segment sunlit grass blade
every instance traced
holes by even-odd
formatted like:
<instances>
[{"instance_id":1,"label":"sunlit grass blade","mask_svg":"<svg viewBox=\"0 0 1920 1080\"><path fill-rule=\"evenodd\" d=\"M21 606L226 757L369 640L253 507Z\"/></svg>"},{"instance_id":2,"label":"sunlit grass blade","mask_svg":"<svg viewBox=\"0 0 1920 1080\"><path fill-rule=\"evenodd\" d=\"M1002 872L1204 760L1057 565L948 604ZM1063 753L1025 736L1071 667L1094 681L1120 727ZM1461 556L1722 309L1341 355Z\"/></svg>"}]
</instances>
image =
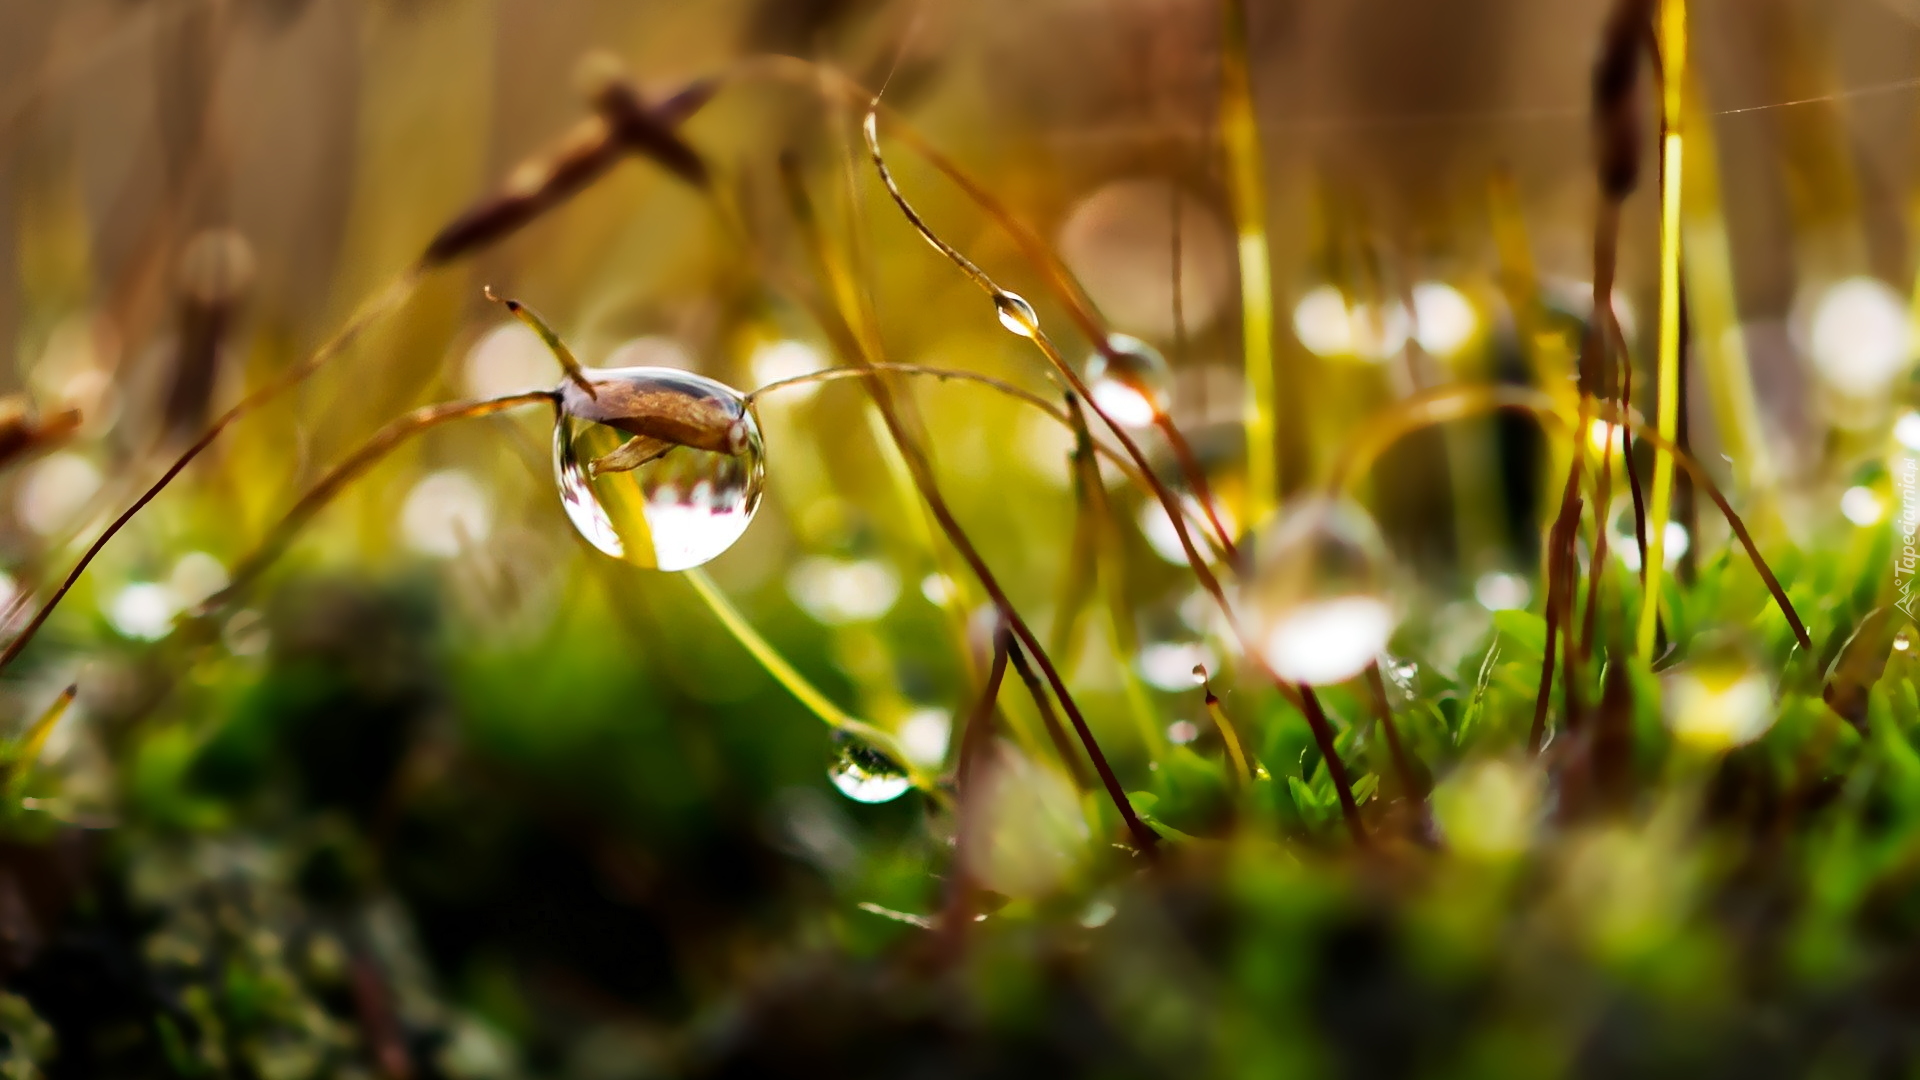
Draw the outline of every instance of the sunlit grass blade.
<instances>
[{"instance_id":1,"label":"sunlit grass blade","mask_svg":"<svg viewBox=\"0 0 1920 1080\"><path fill-rule=\"evenodd\" d=\"M1242 414L1247 444L1248 521L1262 522L1279 506L1280 484L1276 410L1277 397L1273 334L1275 327L1262 160L1249 71L1246 6L1243 0L1223 0L1222 104L1220 121L1232 207L1238 240L1244 369L1248 387Z\"/></svg>"},{"instance_id":2,"label":"sunlit grass blade","mask_svg":"<svg viewBox=\"0 0 1920 1080\"><path fill-rule=\"evenodd\" d=\"M18 802L22 785L43 751L50 736L77 696L77 685L68 685L8 750L6 765L7 802L11 805Z\"/></svg>"},{"instance_id":3,"label":"sunlit grass blade","mask_svg":"<svg viewBox=\"0 0 1920 1080\"><path fill-rule=\"evenodd\" d=\"M916 786L929 790L932 781L913 762L890 734L847 713L803 676L785 657L752 626L703 570L697 568L684 571L679 575L688 581L699 598L729 632L774 679L797 700L830 728L864 739L908 770Z\"/></svg>"},{"instance_id":4,"label":"sunlit grass blade","mask_svg":"<svg viewBox=\"0 0 1920 1080\"><path fill-rule=\"evenodd\" d=\"M1670 444L1678 440L1681 343L1681 215L1684 156L1682 100L1686 74L1687 34L1685 0L1661 0L1658 34L1662 64L1663 167L1661 171L1660 306L1656 397L1659 435ZM1636 645L1639 655L1652 656L1660 612L1660 591L1664 570L1667 524L1670 518L1674 481L1674 464L1671 456L1656 456L1648 509L1648 552L1643 565L1645 580Z\"/></svg>"}]
</instances>

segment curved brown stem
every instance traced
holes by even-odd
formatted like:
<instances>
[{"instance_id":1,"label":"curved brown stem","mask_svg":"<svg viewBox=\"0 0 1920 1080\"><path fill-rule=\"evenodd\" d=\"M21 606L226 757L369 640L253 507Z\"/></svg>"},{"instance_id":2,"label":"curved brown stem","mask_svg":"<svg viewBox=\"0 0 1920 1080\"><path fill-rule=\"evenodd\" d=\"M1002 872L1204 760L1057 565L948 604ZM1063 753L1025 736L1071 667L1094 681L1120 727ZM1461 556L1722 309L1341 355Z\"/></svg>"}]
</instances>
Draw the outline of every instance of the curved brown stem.
<instances>
[{"instance_id":1,"label":"curved brown stem","mask_svg":"<svg viewBox=\"0 0 1920 1080\"><path fill-rule=\"evenodd\" d=\"M538 402L552 403L557 399L551 391L531 391L488 399L445 403L419 408L388 424L332 469L304 494L252 553L238 563L228 586L202 604L202 613L219 609L232 601L283 552L302 528L350 483L414 435L455 420L480 417Z\"/></svg>"},{"instance_id":2,"label":"curved brown stem","mask_svg":"<svg viewBox=\"0 0 1920 1080\"><path fill-rule=\"evenodd\" d=\"M1242 629L1218 579L1200 555L1186 525L1186 513L1178 498L1154 476L1143 452L1127 432L1102 410L1082 378L1066 361L1024 301L1002 289L976 265L938 238L914 209L891 177L879 145L876 118L878 103L871 103L864 128L870 156L893 201L926 241L947 256L992 299L1006 321L1009 311L1022 312L1008 327L1033 341L1057 372L1111 430L1153 488L1174 527L1184 553L1198 580L1227 616L1249 659L1292 701L1300 706L1327 760L1330 775L1340 795L1344 818L1359 843L1365 843L1365 833L1345 768L1334 749L1334 737L1330 723L1309 688L1281 680ZM1051 667L1041 655L1042 667ZM1070 719L1077 711L1069 707ZM1129 808L1122 815L1132 816Z\"/></svg>"},{"instance_id":3,"label":"curved brown stem","mask_svg":"<svg viewBox=\"0 0 1920 1080\"><path fill-rule=\"evenodd\" d=\"M1419 789L1419 781L1413 772L1413 761L1407 757L1407 750L1400 742L1400 730L1394 726L1394 704L1386 699L1386 682L1380 678L1380 663L1368 663L1367 668L1367 688L1373 697L1373 716L1380 724L1380 732L1386 733L1386 751L1394 763L1394 773L1400 774L1400 786L1409 799L1418 799L1424 808L1427 803L1427 795Z\"/></svg>"},{"instance_id":4,"label":"curved brown stem","mask_svg":"<svg viewBox=\"0 0 1920 1080\"><path fill-rule=\"evenodd\" d=\"M932 517L987 593L1020 646L1027 650L1068 719L1138 850L1152 858L1157 852L1158 835L1137 815L1061 675L952 512L938 486L926 454L905 428L891 391L876 370L868 370L866 385L892 441L899 449L914 484ZM879 360L870 350L871 336L857 332L861 315L851 297L842 290L843 309L836 318L822 309L815 312L837 349L854 365L870 368ZM845 271L835 264L803 188L797 182L787 185L795 216L817 258L823 262L830 277L846 281Z\"/></svg>"},{"instance_id":5,"label":"curved brown stem","mask_svg":"<svg viewBox=\"0 0 1920 1080\"><path fill-rule=\"evenodd\" d=\"M1057 295L1063 299L1072 319L1109 359L1117 362L1106 333L1091 313L1091 307L1051 250L986 191L904 124L900 126L903 138L1005 229L1029 260L1037 264ZM1185 553L1203 582L1212 577L1193 543L1177 498L1159 482L1134 438L1094 399L1084 380L1037 328L1032 336L1057 373L1085 401L1088 408L1104 422L1155 489L1171 518ZM897 207L927 242L949 258L998 304L1005 293L984 271L937 236L907 200L894 181L879 146L877 129L878 99L871 100L864 129L870 157ZM1195 491L1205 489L1204 477L1199 478ZM1232 547L1231 536L1221 535L1224 545Z\"/></svg>"},{"instance_id":6,"label":"curved brown stem","mask_svg":"<svg viewBox=\"0 0 1920 1080\"><path fill-rule=\"evenodd\" d=\"M1187 441L1170 417L1163 413L1156 417L1156 425L1168 443L1186 479L1212 528L1228 563L1237 567L1239 555L1231 532L1222 522L1204 470Z\"/></svg>"},{"instance_id":7,"label":"curved brown stem","mask_svg":"<svg viewBox=\"0 0 1920 1080\"><path fill-rule=\"evenodd\" d=\"M1297 688L1310 729L1327 768L1341 806L1343 819L1354 842L1361 847L1369 846L1369 837L1361 820L1358 807L1343 763L1337 752L1330 722L1313 688L1306 684L1298 684Z\"/></svg>"},{"instance_id":8,"label":"curved brown stem","mask_svg":"<svg viewBox=\"0 0 1920 1080\"><path fill-rule=\"evenodd\" d=\"M407 272L364 304L348 322L304 361L286 370L277 378L250 393L220 416L124 511L87 547L62 582L0 654L0 671L4 671L19 656L104 547L235 421L313 374L338 354L380 316L403 303L411 294L421 275L418 270Z\"/></svg>"},{"instance_id":9,"label":"curved brown stem","mask_svg":"<svg viewBox=\"0 0 1920 1080\"><path fill-rule=\"evenodd\" d=\"M1408 398L1364 428L1337 460L1326 484L1329 493L1341 492L1357 477L1364 474L1386 449L1408 434L1433 425L1503 411L1524 414L1580 438L1550 397L1541 392L1510 385L1470 387L1447 387ZM1751 559L1802 648L1813 648L1809 633L1745 525L1707 471L1700 463L1651 427L1618 410L1611 402L1597 403L1601 416L1651 444L1657 451L1668 454L1712 500Z\"/></svg>"},{"instance_id":10,"label":"curved brown stem","mask_svg":"<svg viewBox=\"0 0 1920 1080\"><path fill-rule=\"evenodd\" d=\"M984 688L963 728L957 760L955 777L958 800L954 864L940 930L947 957L954 956L967 927L973 922L975 886L971 864L981 841L978 798L980 773L989 750L997 701L1012 650L1017 647L1004 626L994 634L992 659Z\"/></svg>"}]
</instances>

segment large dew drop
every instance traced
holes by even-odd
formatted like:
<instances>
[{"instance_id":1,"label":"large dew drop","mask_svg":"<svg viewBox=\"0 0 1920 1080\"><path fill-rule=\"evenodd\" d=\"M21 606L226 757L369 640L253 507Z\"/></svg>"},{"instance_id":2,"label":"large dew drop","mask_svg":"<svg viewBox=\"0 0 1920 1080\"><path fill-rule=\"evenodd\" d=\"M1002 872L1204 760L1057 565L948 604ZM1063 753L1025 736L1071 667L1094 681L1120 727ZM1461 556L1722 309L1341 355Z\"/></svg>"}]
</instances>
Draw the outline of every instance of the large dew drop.
<instances>
[{"instance_id":1,"label":"large dew drop","mask_svg":"<svg viewBox=\"0 0 1920 1080\"><path fill-rule=\"evenodd\" d=\"M1358 507L1343 501L1313 498L1291 511L1259 541L1247 594L1247 614L1255 648L1279 676L1291 682L1320 685L1342 682L1362 672L1385 647L1397 620L1387 592L1387 557L1384 544L1370 518Z\"/></svg>"},{"instance_id":2,"label":"large dew drop","mask_svg":"<svg viewBox=\"0 0 1920 1080\"><path fill-rule=\"evenodd\" d=\"M688 372L662 368L625 368L584 371L594 394L567 380L558 388L561 410L554 437L556 478L564 508L576 529L601 552L647 567L676 572L702 565L728 549L743 533L757 509L765 474L761 432L743 396L724 384Z\"/></svg>"},{"instance_id":3,"label":"large dew drop","mask_svg":"<svg viewBox=\"0 0 1920 1080\"><path fill-rule=\"evenodd\" d=\"M829 778L836 788L849 798L862 803L875 804L889 802L905 794L913 786L907 770L893 759L856 737L840 733L835 736L836 756L829 768Z\"/></svg>"},{"instance_id":4,"label":"large dew drop","mask_svg":"<svg viewBox=\"0 0 1920 1080\"><path fill-rule=\"evenodd\" d=\"M1114 332L1107 337L1107 351L1096 350L1086 364L1086 379L1093 403L1118 423L1130 427L1146 427L1165 414L1171 398L1172 372L1164 356L1143 340Z\"/></svg>"}]
</instances>

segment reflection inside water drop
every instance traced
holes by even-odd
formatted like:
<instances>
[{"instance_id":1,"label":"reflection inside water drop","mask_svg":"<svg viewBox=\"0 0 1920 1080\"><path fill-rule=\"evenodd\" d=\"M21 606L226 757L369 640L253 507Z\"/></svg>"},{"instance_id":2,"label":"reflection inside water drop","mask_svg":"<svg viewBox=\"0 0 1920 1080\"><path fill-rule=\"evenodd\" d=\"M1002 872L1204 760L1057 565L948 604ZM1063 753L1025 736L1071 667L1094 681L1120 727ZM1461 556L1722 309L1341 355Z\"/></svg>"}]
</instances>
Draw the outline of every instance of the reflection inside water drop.
<instances>
[{"instance_id":1,"label":"reflection inside water drop","mask_svg":"<svg viewBox=\"0 0 1920 1080\"><path fill-rule=\"evenodd\" d=\"M556 479L564 508L576 529L601 552L647 567L673 571L697 567L725 551L742 535L757 509L764 476L764 450L759 428L742 395L721 383L689 372L660 368L624 368L584 372L596 391L592 396L570 381L560 386L561 413L554 435Z\"/></svg>"},{"instance_id":2,"label":"reflection inside water drop","mask_svg":"<svg viewBox=\"0 0 1920 1080\"><path fill-rule=\"evenodd\" d=\"M1028 301L1016 293L1003 290L994 295L994 303L1001 323L1010 332L1022 337L1037 338L1039 331L1038 316Z\"/></svg>"},{"instance_id":3,"label":"reflection inside water drop","mask_svg":"<svg viewBox=\"0 0 1920 1080\"><path fill-rule=\"evenodd\" d=\"M1342 501L1313 499L1296 508L1261 540L1249 586L1255 641L1261 653L1277 674L1291 682L1320 685L1344 681L1363 671L1385 647L1396 625L1396 613L1387 595L1385 546L1370 518L1358 506Z\"/></svg>"},{"instance_id":4,"label":"reflection inside water drop","mask_svg":"<svg viewBox=\"0 0 1920 1080\"><path fill-rule=\"evenodd\" d=\"M1106 351L1096 350L1087 361L1085 375L1091 398L1096 406L1119 424L1130 427L1146 427L1166 413L1171 396L1172 372L1164 356L1150 345L1129 335L1115 333L1108 335Z\"/></svg>"},{"instance_id":5,"label":"reflection inside water drop","mask_svg":"<svg viewBox=\"0 0 1920 1080\"><path fill-rule=\"evenodd\" d=\"M836 755L829 769L829 779L841 793L858 802L873 804L889 802L905 794L913 786L906 769L890 757L854 736L838 732L835 736Z\"/></svg>"}]
</instances>

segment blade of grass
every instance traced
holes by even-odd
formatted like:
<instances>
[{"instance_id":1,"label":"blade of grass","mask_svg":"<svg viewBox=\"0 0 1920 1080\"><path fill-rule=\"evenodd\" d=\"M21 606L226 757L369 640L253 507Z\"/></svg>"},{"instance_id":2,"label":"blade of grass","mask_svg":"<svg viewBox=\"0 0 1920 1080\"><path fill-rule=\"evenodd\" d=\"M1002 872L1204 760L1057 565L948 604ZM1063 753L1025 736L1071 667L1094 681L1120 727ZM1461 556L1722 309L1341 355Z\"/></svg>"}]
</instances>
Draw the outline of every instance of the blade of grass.
<instances>
[{"instance_id":1,"label":"blade of grass","mask_svg":"<svg viewBox=\"0 0 1920 1080\"><path fill-rule=\"evenodd\" d=\"M1661 185L1660 306L1657 382L1658 432L1669 444L1677 440L1679 413L1681 218L1684 145L1682 103L1686 68L1687 34L1685 0L1661 0L1658 37L1662 69L1662 107L1663 125ZM1673 492L1673 458L1664 455L1656 457L1648 510L1648 553L1643 566L1645 580L1636 645L1640 656L1652 656L1659 618L1661 582L1664 574L1665 530L1670 517Z\"/></svg>"},{"instance_id":2,"label":"blade of grass","mask_svg":"<svg viewBox=\"0 0 1920 1080\"><path fill-rule=\"evenodd\" d=\"M77 685L68 685L15 743L8 753L6 798L10 806L19 803L21 789L43 750L51 733L77 696Z\"/></svg>"},{"instance_id":3,"label":"blade of grass","mask_svg":"<svg viewBox=\"0 0 1920 1080\"><path fill-rule=\"evenodd\" d=\"M1238 238L1244 369L1248 387L1242 415L1247 443L1248 521L1263 522L1279 507L1280 469L1276 424L1277 395L1273 340L1274 322L1269 248L1265 220L1265 190L1258 131L1250 81L1247 34L1247 12L1244 0L1223 0L1222 107L1220 121L1232 210Z\"/></svg>"},{"instance_id":4,"label":"blade of grass","mask_svg":"<svg viewBox=\"0 0 1920 1080\"><path fill-rule=\"evenodd\" d=\"M831 728L865 740L907 769L916 786L929 791L932 787L931 778L917 768L890 734L847 713L808 680L769 642L748 621L701 568L681 572L699 598L735 639L786 691Z\"/></svg>"}]
</instances>

